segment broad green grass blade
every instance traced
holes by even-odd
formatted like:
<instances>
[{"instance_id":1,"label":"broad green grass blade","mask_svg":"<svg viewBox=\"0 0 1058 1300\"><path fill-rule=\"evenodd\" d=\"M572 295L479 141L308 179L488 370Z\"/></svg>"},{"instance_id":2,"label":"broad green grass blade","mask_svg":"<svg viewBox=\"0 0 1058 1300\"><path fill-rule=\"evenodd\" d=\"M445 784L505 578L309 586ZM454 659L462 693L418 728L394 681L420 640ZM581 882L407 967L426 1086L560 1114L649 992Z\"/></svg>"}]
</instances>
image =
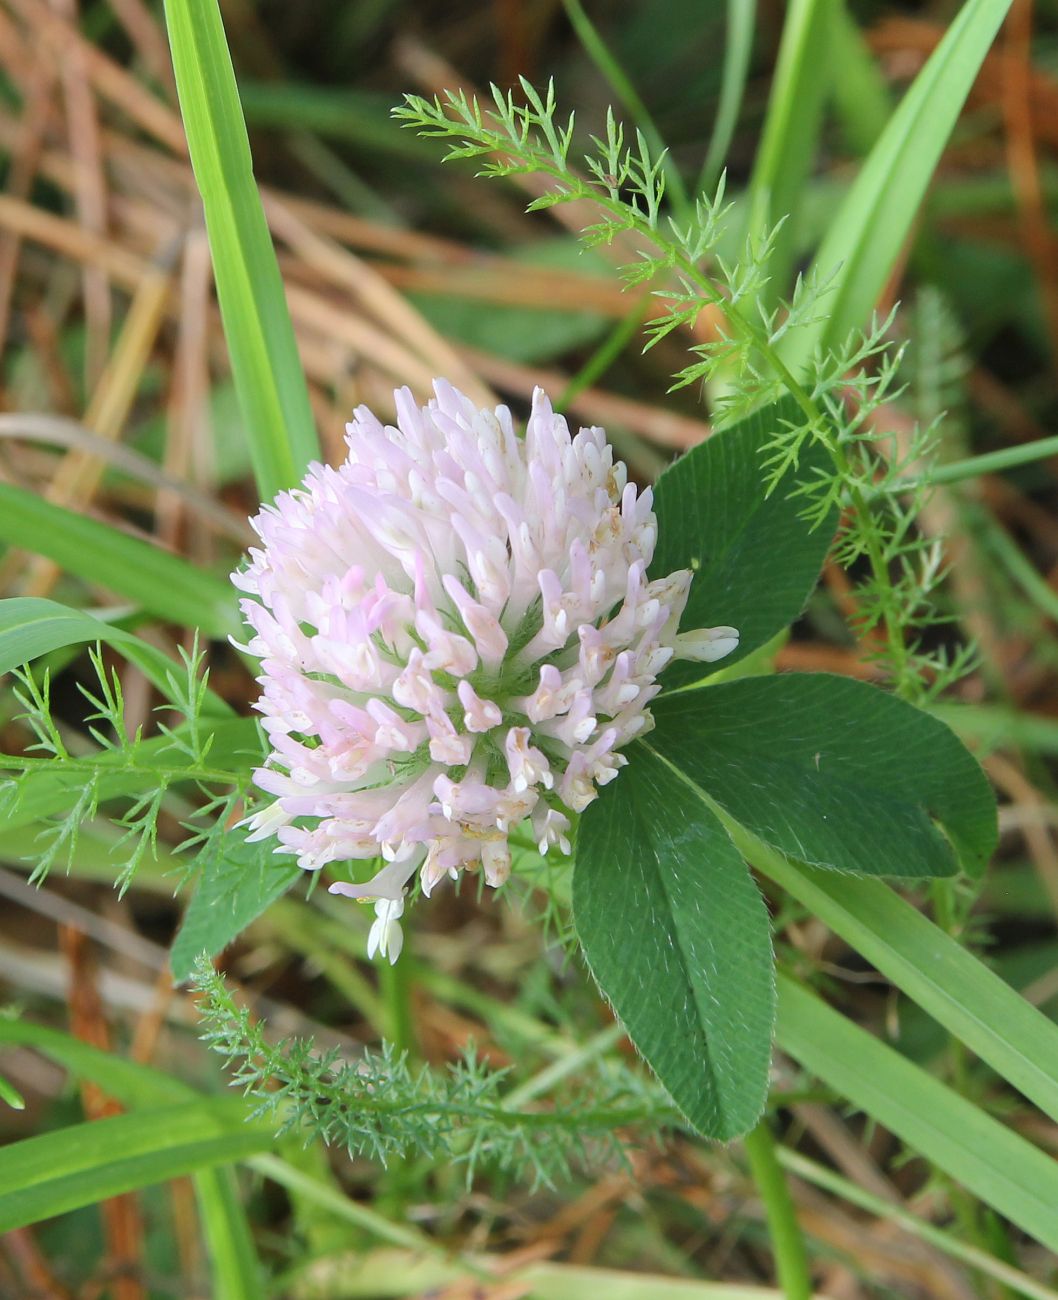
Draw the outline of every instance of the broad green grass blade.
<instances>
[{"instance_id":1,"label":"broad green grass blade","mask_svg":"<svg viewBox=\"0 0 1058 1300\"><path fill-rule=\"evenodd\" d=\"M1058 1164L999 1122L826 1005L787 976L780 974L777 1039L780 1046L812 1073L983 1201L1052 1251L1058 1249Z\"/></svg>"},{"instance_id":2,"label":"broad green grass blade","mask_svg":"<svg viewBox=\"0 0 1058 1300\"><path fill-rule=\"evenodd\" d=\"M737 828L729 827L733 839L750 861L805 906L1029 1100L1058 1122L1058 1026L885 884L795 865Z\"/></svg>"},{"instance_id":3,"label":"broad green grass blade","mask_svg":"<svg viewBox=\"0 0 1058 1300\"><path fill-rule=\"evenodd\" d=\"M867 323L909 233L927 187L981 65L1010 6L1011 0L967 0L893 115L836 214L813 263L821 278L834 277L817 321L790 334L783 358L795 370L805 362L817 345L827 350Z\"/></svg>"},{"instance_id":4,"label":"broad green grass blade","mask_svg":"<svg viewBox=\"0 0 1058 1300\"><path fill-rule=\"evenodd\" d=\"M78 1079L89 1079L127 1106L154 1106L166 1102L185 1102L200 1096L194 1088L162 1072L93 1047L68 1034L25 1021L0 1019L0 1045L16 1045L32 1048L65 1067ZM265 1294L247 1217L238 1195L233 1173L225 1168L207 1168L193 1175L212 1267L214 1300L255 1300Z\"/></svg>"},{"instance_id":5,"label":"broad green grass blade","mask_svg":"<svg viewBox=\"0 0 1058 1300\"><path fill-rule=\"evenodd\" d=\"M724 53L720 94L707 153L697 185L697 193L712 194L716 188L737 124L742 104L752 51L757 7L756 0L727 0Z\"/></svg>"},{"instance_id":6,"label":"broad green grass blade","mask_svg":"<svg viewBox=\"0 0 1058 1300\"><path fill-rule=\"evenodd\" d=\"M320 454L304 378L278 266L254 178L246 129L217 0L166 0L165 11L179 98L193 167L203 202L219 303L259 491L265 501L300 481L308 463Z\"/></svg>"},{"instance_id":7,"label":"broad green grass blade","mask_svg":"<svg viewBox=\"0 0 1058 1300\"><path fill-rule=\"evenodd\" d=\"M185 674L183 667L161 651L127 631L85 612L45 599L24 597L0 600L0 675L45 654L73 645L102 642L112 645L130 662L139 667L148 679L168 698L174 699L173 679L179 682ZM207 694L206 711L216 716L230 716L233 710L213 692Z\"/></svg>"},{"instance_id":8,"label":"broad green grass blade","mask_svg":"<svg viewBox=\"0 0 1058 1300\"><path fill-rule=\"evenodd\" d=\"M77 1079L91 1081L125 1106L156 1106L161 1103L186 1101L198 1095L190 1086L159 1071L90 1046L72 1035L20 1019L0 1018L0 1047L29 1047L66 1068Z\"/></svg>"},{"instance_id":9,"label":"broad green grass blade","mask_svg":"<svg viewBox=\"0 0 1058 1300\"><path fill-rule=\"evenodd\" d=\"M213 1285L211 1295L214 1300L263 1300L266 1291L246 1212L241 1202L235 1172L232 1168L215 1168L199 1172L195 1177L195 1188L202 1226L210 1259Z\"/></svg>"},{"instance_id":10,"label":"broad green grass blade","mask_svg":"<svg viewBox=\"0 0 1058 1300\"><path fill-rule=\"evenodd\" d=\"M191 628L199 627L209 637L221 639L239 628L235 593L227 582L167 552L98 521L60 507L12 485L0 484L0 541L51 558L66 571L105 588L137 604L156 617Z\"/></svg>"},{"instance_id":11,"label":"broad green grass blade","mask_svg":"<svg viewBox=\"0 0 1058 1300\"><path fill-rule=\"evenodd\" d=\"M7 1145L0 1166L0 1232L6 1232L126 1192L269 1150L274 1136L263 1126L247 1122L247 1105L238 1097L219 1100L200 1100L144 1110L74 1126Z\"/></svg>"},{"instance_id":12,"label":"broad green grass blade","mask_svg":"<svg viewBox=\"0 0 1058 1300\"><path fill-rule=\"evenodd\" d=\"M816 154L824 100L830 87L829 51L833 9L838 0L793 0L787 5L782 39L762 136L749 187L750 231L758 236L786 217L785 224L778 234L769 268L770 280L765 292L771 301L788 291L795 242L794 229L802 192Z\"/></svg>"},{"instance_id":13,"label":"broad green grass blade","mask_svg":"<svg viewBox=\"0 0 1058 1300\"><path fill-rule=\"evenodd\" d=\"M840 69L840 75L833 78L833 99L835 111L848 144L860 156L866 156L882 133L893 111L892 97L883 73L870 52L864 32L843 3L839 3L832 14L831 53L834 67Z\"/></svg>"}]
</instances>

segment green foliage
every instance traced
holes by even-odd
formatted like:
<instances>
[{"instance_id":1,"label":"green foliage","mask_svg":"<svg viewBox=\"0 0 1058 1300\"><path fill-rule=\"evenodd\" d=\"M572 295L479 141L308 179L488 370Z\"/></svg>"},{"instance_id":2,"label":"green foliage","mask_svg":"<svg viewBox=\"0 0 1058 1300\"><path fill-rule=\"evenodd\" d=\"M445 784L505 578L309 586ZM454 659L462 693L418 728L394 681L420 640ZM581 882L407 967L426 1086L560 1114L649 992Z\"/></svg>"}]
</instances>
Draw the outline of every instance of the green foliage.
<instances>
[{"instance_id":1,"label":"green foliage","mask_svg":"<svg viewBox=\"0 0 1058 1300\"><path fill-rule=\"evenodd\" d=\"M95 651L90 654L96 675L96 689L77 685L90 710L84 720L95 749L72 748L53 716L49 673L39 680L26 670L15 670L13 696L21 711L16 717L32 735L23 755L0 754L0 770L12 774L0 782L0 828L38 823L40 827L31 879L40 882L56 865L71 869L82 827L95 818L102 804L121 799L123 805L111 818L123 833L114 845L114 867L118 884L124 889L145 857L153 856L157 845L157 823L171 789L188 785L203 803L202 813L216 813L222 804L231 808L246 795L252 765L261 758L255 724L238 720L220 722L206 710L211 698L199 651L185 656L183 677L171 676L173 723L159 722L160 735L146 740L139 729L129 734L120 679ZM186 847L207 844L224 830L224 820L213 816L204 832L193 825Z\"/></svg>"},{"instance_id":2,"label":"green foliage","mask_svg":"<svg viewBox=\"0 0 1058 1300\"><path fill-rule=\"evenodd\" d=\"M67 1069L73 1078L92 1081L129 1107L145 1109L155 1123L159 1107L201 1099L197 1092L179 1079L94 1047L73 1036L20 1019L0 1018L0 1045L28 1047ZM254 1300L263 1295L260 1265L256 1257L247 1217L231 1168L208 1166L196 1169L192 1179L203 1215L203 1226L212 1262L215 1300ZM48 1194L67 1196L72 1189L67 1169L52 1186ZM104 1160L99 1165L99 1178L112 1177L118 1172ZM85 1130L79 1127L72 1132L79 1137Z\"/></svg>"},{"instance_id":3,"label":"green foliage","mask_svg":"<svg viewBox=\"0 0 1058 1300\"><path fill-rule=\"evenodd\" d=\"M180 103L195 176L202 197L220 307L259 490L264 501L299 483L309 462L319 456L319 447L283 286L254 177L252 162L238 93L217 0L166 0L165 12Z\"/></svg>"},{"instance_id":4,"label":"green foliage","mask_svg":"<svg viewBox=\"0 0 1058 1300\"><path fill-rule=\"evenodd\" d=\"M821 322L831 318L831 293L847 283L849 268L820 257L812 273L798 278L785 302L773 278L777 251L782 252L781 223L766 228L752 220L738 258L722 256L732 215L722 180L714 196L700 195L687 219L666 213L663 158L653 154L642 132L627 146L623 128L609 112L605 139L595 138L579 172L572 164L574 121L560 119L552 85L543 96L522 78L523 103L494 87L489 109L459 91L429 101L411 94L393 115L424 136L453 140L447 159L482 159L482 176L533 175L548 182L548 191L530 204L530 210L574 202L600 210L600 220L583 228L581 237L588 246L614 243L637 252L621 272L627 284L655 283L661 311L648 325L649 346L698 321L704 308L717 308L723 321L715 339L691 347L696 359L676 374L676 385L709 384L715 423L721 428L785 398L789 401L761 451L761 472L769 491L776 491L789 471L807 460L812 471L800 484L803 514L820 529L841 509L845 520L836 557L849 569L865 559L867 571L857 590L857 634L884 633L872 650L900 694L920 699L943 690L966 671L973 652L961 648L950 654L925 647L925 630L937 621L928 597L940 582L939 550L915 533L914 522L930 491L920 469L934 451L934 429L928 426L901 440L883 424L885 407L899 392L900 351L892 349L892 317L875 321L861 334L869 304L823 347L801 347L795 367L786 358L792 347L817 336ZM874 152L885 154L885 137Z\"/></svg>"},{"instance_id":5,"label":"green foliage","mask_svg":"<svg viewBox=\"0 0 1058 1300\"><path fill-rule=\"evenodd\" d=\"M1051 1118L1058 1120L1058 1029L1052 1021L959 943L883 883L796 865L736 827L729 827L733 838L749 860L859 952L919 1006Z\"/></svg>"},{"instance_id":6,"label":"green foliage","mask_svg":"<svg viewBox=\"0 0 1058 1300\"><path fill-rule=\"evenodd\" d=\"M788 282L795 249L795 225L801 210L803 192L817 154L825 100L835 79L830 37L834 11L841 7L838 0L794 0L788 5L766 114L748 188L749 220L752 228L763 232L782 220L771 262L771 280L765 291L772 298L779 296Z\"/></svg>"},{"instance_id":7,"label":"green foliage","mask_svg":"<svg viewBox=\"0 0 1058 1300\"><path fill-rule=\"evenodd\" d=\"M885 127L834 217L814 262L824 275L838 268L827 313L802 332L789 338L783 349L784 358L795 372L816 353L840 347L849 333L861 327L881 295L910 230L927 187L985 57L1010 6L1011 0L967 0Z\"/></svg>"},{"instance_id":8,"label":"green foliage","mask_svg":"<svg viewBox=\"0 0 1058 1300\"><path fill-rule=\"evenodd\" d=\"M630 1070L602 1069L591 1087L581 1082L569 1098L553 1092L537 1110L520 1109L507 1102L504 1087L509 1071L491 1069L471 1050L444 1071L412 1067L406 1056L387 1043L377 1052L367 1049L354 1061L344 1060L337 1049L319 1053L311 1040L289 1039L273 1046L267 1042L259 1024L235 1002L209 963L200 962L197 969L205 1040L233 1066L233 1083L258 1102L253 1117L266 1117L280 1135L295 1131L307 1142L315 1137L385 1163L412 1152L464 1167L468 1185L481 1165L488 1164L541 1184L569 1177L572 1162L620 1158L621 1150L614 1131L626 1125L649 1129L677 1119L653 1086Z\"/></svg>"},{"instance_id":9,"label":"green foliage","mask_svg":"<svg viewBox=\"0 0 1058 1300\"><path fill-rule=\"evenodd\" d=\"M995 848L997 835L995 799L979 765L944 724L885 692L855 680L823 674L796 674L740 680L664 697L655 705L656 729L645 743L762 840L793 858L844 872L910 878L952 875L957 869L956 853L966 871L979 876Z\"/></svg>"},{"instance_id":10,"label":"green foliage","mask_svg":"<svg viewBox=\"0 0 1058 1300\"><path fill-rule=\"evenodd\" d=\"M0 601L0 676L52 651L80 644L105 642L119 650L125 658L142 670L149 680L171 701L180 697L179 666L164 653L122 628L93 615L46 599L16 597ZM203 710L221 716L232 713L228 706L211 692L203 702Z\"/></svg>"},{"instance_id":11,"label":"green foliage","mask_svg":"<svg viewBox=\"0 0 1058 1300\"><path fill-rule=\"evenodd\" d=\"M769 919L762 897L727 833L694 792L673 782L671 772L651 754L634 749L628 769L584 814L579 828L573 894L577 931L590 969L638 1048L693 1125L708 1136L726 1140L748 1131L760 1116L767 1093L774 1000Z\"/></svg>"},{"instance_id":12,"label":"green foliage","mask_svg":"<svg viewBox=\"0 0 1058 1300\"><path fill-rule=\"evenodd\" d=\"M708 148L697 186L698 192L715 190L735 131L745 89L753 47L756 18L756 0L726 0L726 34L720 96Z\"/></svg>"},{"instance_id":13,"label":"green foliage","mask_svg":"<svg viewBox=\"0 0 1058 1300\"><path fill-rule=\"evenodd\" d=\"M0 1171L0 1232L7 1232L119 1194L161 1182L269 1149L274 1139L264 1127L246 1122L246 1105L237 1098L199 1100L138 1110L129 1114L87 1122L7 1145Z\"/></svg>"},{"instance_id":14,"label":"green foliage","mask_svg":"<svg viewBox=\"0 0 1058 1300\"><path fill-rule=\"evenodd\" d=\"M995 808L979 768L943 725L899 699L853 681L823 677L760 677L685 690L709 668L670 669L652 735L629 748L630 766L580 820L572 893L578 933L593 974L680 1110L639 1072L606 1066L574 1083L561 1061L527 1111L507 1072L490 1070L472 1051L447 1071L418 1066L389 1045L348 1060L297 1038L273 1046L204 961L197 966L207 1036L257 1108L160 1093L143 1073L104 1069L99 1056L52 1044L56 1058L108 1078L144 1111L13 1146L0 1177L0 1226L17 1226L153 1180L264 1151L275 1127L386 1162L412 1153L464 1167L469 1181L485 1162L535 1182L564 1179L585 1156L618 1156L620 1127L651 1133L686 1116L701 1133L727 1140L753 1125L766 1100L774 994L767 909L742 858L768 874L1048 1114L1057 1113L1055 1032L974 958L878 881L847 880L836 872L918 878L981 871L995 843ZM783 59L753 180L745 245L729 258L733 217L722 183L692 204L680 198L681 173L579 4L569 8L644 129L631 141L613 115L577 171L572 117L560 120L553 92L495 93L489 110L458 93L430 102L411 95L396 116L422 133L454 141L449 157L478 159L486 176L542 176L551 188L531 208L586 201L598 210L583 242L620 245L628 285L653 284L661 313L648 327L650 347L699 322L705 307L722 324L676 375L676 386L706 385L718 434L663 474L656 491L661 533L653 571L696 570L683 628L732 622L742 634L737 660L759 651L801 613L842 514L836 557L859 576L857 632L879 634L876 654L898 694L925 702L964 672L970 651L935 649L933 596L943 576L939 547L917 533L941 416L951 391L943 307L916 325L928 345L902 367L900 319L868 321L1006 2L970 0L876 145L806 277L788 284L793 232L781 222L805 186L825 86L816 63L836 6L808 0L790 6ZM0 654L9 666L65 646L104 639L146 672L176 711L155 739L129 733L119 679L94 655L98 685L85 690L87 735L53 716L48 674L16 673L17 724L30 732L29 753L1 757L0 830L38 828L37 877L76 858L79 832L106 804L122 833L114 868L122 885L155 850L163 811L186 827L185 858L200 879L172 955L176 978L227 943L299 875L239 834L260 737L210 695L196 654L179 670L129 633L44 601L0 606ZM260 204L216 1L166 0L180 96L205 207L222 310L262 494L292 485L317 449L292 332ZM783 979L779 1039L789 1054L1038 1240L1054 1247L1058 1180L1045 1158L971 1104ZM32 547L160 617L224 634L234 605L223 583L131 538L6 490L8 542ZM260 1294L252 1245L229 1178L198 1177L220 1295ZM570 874L518 841L515 874L543 888L546 925L566 925ZM729 61L718 141L729 135L749 56L751 6L728 6L740 38ZM885 414L906 380L923 428L898 438ZM376 1023L402 1023L398 977L363 1004L394 1003ZM792 857L832 868L830 876L794 864Z\"/></svg>"},{"instance_id":15,"label":"green foliage","mask_svg":"<svg viewBox=\"0 0 1058 1300\"><path fill-rule=\"evenodd\" d=\"M823 446L812 442L769 494L761 485L761 449L769 445L796 409L788 398L723 430L682 456L660 476L655 488L655 505L660 527L650 574L660 577L683 567L695 572L681 627L686 631L703 626L730 625L739 629L739 648L716 665L676 664L664 677L669 689L731 665L765 644L800 614L817 580L837 523L833 511L816 526L803 518L800 493L829 463Z\"/></svg>"},{"instance_id":16,"label":"green foliage","mask_svg":"<svg viewBox=\"0 0 1058 1300\"><path fill-rule=\"evenodd\" d=\"M270 843L247 843L241 831L224 829L226 820L222 810L199 811L199 819L208 818L221 833L207 833L194 862L200 874L170 954L170 966L174 982L181 983L191 978L199 955L213 957L290 887L302 873L289 859L277 858Z\"/></svg>"},{"instance_id":17,"label":"green foliage","mask_svg":"<svg viewBox=\"0 0 1058 1300\"><path fill-rule=\"evenodd\" d=\"M1050 1249L1058 1249L1058 1223L1053 1210L1058 1201L1058 1165L1049 1157L975 1105L830 1008L786 975L780 975L777 1039L781 1047L816 1075L957 1181Z\"/></svg>"},{"instance_id":18,"label":"green foliage","mask_svg":"<svg viewBox=\"0 0 1058 1300\"><path fill-rule=\"evenodd\" d=\"M155 617L187 627L200 628L206 635L223 638L237 629L237 614L234 593L227 581L193 565L179 557L103 523L50 503L15 486L0 483L0 540L48 557L68 572L107 589L136 604Z\"/></svg>"}]
</instances>

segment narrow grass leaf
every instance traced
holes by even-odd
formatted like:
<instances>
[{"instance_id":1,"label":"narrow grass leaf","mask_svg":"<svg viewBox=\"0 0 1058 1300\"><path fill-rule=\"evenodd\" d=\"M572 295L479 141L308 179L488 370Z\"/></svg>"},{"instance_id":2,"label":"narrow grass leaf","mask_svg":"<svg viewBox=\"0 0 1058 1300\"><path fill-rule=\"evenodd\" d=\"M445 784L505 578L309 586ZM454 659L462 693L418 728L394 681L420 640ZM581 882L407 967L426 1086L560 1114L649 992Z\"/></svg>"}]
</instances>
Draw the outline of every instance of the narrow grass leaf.
<instances>
[{"instance_id":1,"label":"narrow grass leaf","mask_svg":"<svg viewBox=\"0 0 1058 1300\"><path fill-rule=\"evenodd\" d=\"M200 1218L209 1256L213 1285L211 1291L212 1300L263 1300L268 1293L265 1287L262 1268L255 1249L249 1220L241 1199L235 1171L225 1166L200 1171L193 1177Z\"/></svg>"},{"instance_id":2,"label":"narrow grass leaf","mask_svg":"<svg viewBox=\"0 0 1058 1300\"><path fill-rule=\"evenodd\" d=\"M731 827L732 837L751 862L806 907L1018 1091L1058 1123L1058 1026L908 902L880 881L857 879L796 865Z\"/></svg>"},{"instance_id":3,"label":"narrow grass leaf","mask_svg":"<svg viewBox=\"0 0 1058 1300\"><path fill-rule=\"evenodd\" d=\"M67 1069L76 1079L94 1082L109 1095L127 1106L156 1106L164 1102L176 1103L194 1098L197 1094L190 1086L157 1070L94 1047L69 1034L19 1018L0 1017L0 1046L30 1048Z\"/></svg>"},{"instance_id":4,"label":"narrow grass leaf","mask_svg":"<svg viewBox=\"0 0 1058 1300\"><path fill-rule=\"evenodd\" d=\"M277 262L254 177L246 129L217 0L165 0L165 12L180 103L193 167L203 203L221 313L259 491L265 501L300 481L309 462L320 455L305 382Z\"/></svg>"},{"instance_id":5,"label":"narrow grass leaf","mask_svg":"<svg viewBox=\"0 0 1058 1300\"><path fill-rule=\"evenodd\" d=\"M831 83L830 38L836 0L793 0L786 7L782 38L759 148L749 186L750 231L759 236L785 218L784 224L776 239L764 295L770 303L789 290L793 257L796 246L794 224L801 206L801 196L817 153L824 101Z\"/></svg>"},{"instance_id":6,"label":"narrow grass leaf","mask_svg":"<svg viewBox=\"0 0 1058 1300\"><path fill-rule=\"evenodd\" d=\"M274 1144L271 1132L260 1125L247 1122L247 1106L240 1098L202 1100L149 1109L77 1125L7 1145L0 1167L0 1232L10 1231L120 1194L268 1150Z\"/></svg>"},{"instance_id":7,"label":"narrow grass leaf","mask_svg":"<svg viewBox=\"0 0 1058 1300\"><path fill-rule=\"evenodd\" d=\"M189 1101L200 1095L191 1086L160 1071L92 1047L74 1036L26 1021L0 1018L0 1045L30 1047L66 1068L79 1080L90 1080L126 1106L156 1106L160 1103ZM232 1171L224 1168L199 1169L193 1177L211 1262L214 1300L257 1300L265 1294L250 1227Z\"/></svg>"},{"instance_id":8,"label":"narrow grass leaf","mask_svg":"<svg viewBox=\"0 0 1058 1300\"><path fill-rule=\"evenodd\" d=\"M794 370L805 362L817 346L827 350L867 323L892 272L938 162L985 57L1010 6L1011 0L967 0L890 119L833 219L813 264L823 278L836 274L819 320L789 335L783 358Z\"/></svg>"},{"instance_id":9,"label":"narrow grass leaf","mask_svg":"<svg viewBox=\"0 0 1058 1300\"><path fill-rule=\"evenodd\" d=\"M190 628L200 628L207 636L223 639L239 627L234 589L226 581L170 553L108 525L53 504L15 486L0 483L0 541L50 558L66 571L131 601L156 618Z\"/></svg>"},{"instance_id":10,"label":"narrow grass leaf","mask_svg":"<svg viewBox=\"0 0 1058 1300\"><path fill-rule=\"evenodd\" d=\"M757 8L756 0L727 0L725 38L720 93L706 156L697 185L697 194L711 194L715 191L737 124L742 105L752 52Z\"/></svg>"},{"instance_id":11,"label":"narrow grass leaf","mask_svg":"<svg viewBox=\"0 0 1058 1300\"><path fill-rule=\"evenodd\" d=\"M777 1037L780 1046L812 1073L981 1200L1052 1251L1058 1250L1058 1164L1011 1130L831 1008L786 975L780 974Z\"/></svg>"},{"instance_id":12,"label":"narrow grass leaf","mask_svg":"<svg viewBox=\"0 0 1058 1300\"><path fill-rule=\"evenodd\" d=\"M127 631L90 614L47 599L27 597L0 599L0 675L52 651L74 645L103 642L114 647L130 662L136 665L160 692L172 701L176 697L173 681L179 682L186 670L161 651ZM215 716L231 716L232 709L212 691L207 691L203 711Z\"/></svg>"}]
</instances>

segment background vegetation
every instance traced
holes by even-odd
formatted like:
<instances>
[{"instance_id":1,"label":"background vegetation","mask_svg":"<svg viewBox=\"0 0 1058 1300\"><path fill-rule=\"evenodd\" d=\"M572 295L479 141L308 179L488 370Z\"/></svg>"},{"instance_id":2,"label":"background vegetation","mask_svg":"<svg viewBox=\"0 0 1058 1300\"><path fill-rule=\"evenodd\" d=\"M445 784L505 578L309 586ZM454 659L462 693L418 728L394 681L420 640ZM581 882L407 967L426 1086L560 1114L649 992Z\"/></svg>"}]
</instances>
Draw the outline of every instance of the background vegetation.
<instances>
[{"instance_id":1,"label":"background vegetation","mask_svg":"<svg viewBox=\"0 0 1058 1300\"><path fill-rule=\"evenodd\" d=\"M711 1147L679 1130L575 960L564 955L562 883L520 879L521 908L446 893L416 916L407 956L395 970L364 963L365 915L277 873L240 895L231 874L199 894L171 961L185 975L223 910L254 923L222 957L227 989L206 975L214 1046L253 1052L241 1075L272 1107L256 1124L230 1095L188 991L172 987L169 950L183 911L181 842L227 824L242 792L219 782L255 688L226 634L234 629L226 575L244 544L259 485L284 483L317 430L331 460L353 405L389 409L391 387L445 375L484 402L496 392L520 411L541 382L577 420L601 423L642 481L710 432L701 383L666 393L691 344L715 341L715 319L686 322L643 354L638 329L658 308L642 288L622 289L606 250L582 251L567 207L526 216L532 178L487 185L389 118L402 93L550 78L584 130L604 135L607 104L668 146L669 199L728 170L728 196L764 221L791 212L774 254L787 274L806 264L899 97L957 16L957 4L632 5L327 3L221 5L309 390L308 412L289 373L261 362L242 402L259 413L248 439L233 387L160 11L142 1L2 0L0 142L6 169L0 204L0 529L3 596L58 600L106 619L64 629L42 675L10 683L1 714L4 753L63 753L62 790L0 788L0 972L11 1017L1 1022L4 1136L53 1135L53 1144L0 1160L0 1223L15 1226L0 1245L0 1293L23 1296L286 1296L701 1297L776 1295L776 1263L791 1247L764 1227L784 1165L820 1293L832 1297L1056 1296L1056 1264L1039 1240L989 1209L1000 1148L973 1191L948 1175L957 1127L906 1145L885 1126L905 1076L880 1063L878 1099L817 1081L839 1070L848 1045L818 1019L811 1075L797 1044L781 1039L770 1104L777 1148ZM915 903L1049 1015L1057 1006L1058 849L1053 760L1058 750L1058 525L1054 522L1058 337L1056 6L1017 0L974 85L878 308L912 346L882 418L899 432L939 418L940 487L919 512L916 537L944 544L919 676L928 705L978 751L1001 796L1001 849L985 881L914 892ZM1039 1146L1048 1178L1058 1131L830 930L848 931L842 901L781 894L765 881L785 963L874 1035ZM870 591L835 564L773 664L901 684L871 622ZM90 725L122 754L142 727L141 790L121 806L119 828L93 815L108 794L106 765L77 766L92 744ZM315 1109L319 1061L268 1046L281 1033L339 1050L355 1107ZM880 249L894 229L891 207L929 157L927 121L860 228ZM234 246L218 270L247 311L270 293L268 259ZM275 1113L299 1096L303 1126L337 1140L331 1149L273 1137ZM162 697L204 727L183 732L180 781L155 707ZM209 660L211 694L167 667L179 651ZM40 652L20 624L5 668ZM103 639L103 685L84 644ZM971 1156L994 1138L966 1130ZM285 436L262 436L277 409ZM410 1053L398 1067L382 1040Z\"/></svg>"}]
</instances>

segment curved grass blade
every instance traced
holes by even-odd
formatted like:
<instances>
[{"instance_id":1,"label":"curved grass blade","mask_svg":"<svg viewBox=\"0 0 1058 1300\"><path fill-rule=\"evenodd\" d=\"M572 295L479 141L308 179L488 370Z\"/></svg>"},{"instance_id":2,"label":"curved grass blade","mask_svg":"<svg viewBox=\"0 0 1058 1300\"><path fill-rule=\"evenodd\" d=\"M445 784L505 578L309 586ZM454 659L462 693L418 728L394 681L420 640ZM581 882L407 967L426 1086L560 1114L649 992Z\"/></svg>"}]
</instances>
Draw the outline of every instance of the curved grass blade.
<instances>
[{"instance_id":1,"label":"curved grass blade","mask_svg":"<svg viewBox=\"0 0 1058 1300\"><path fill-rule=\"evenodd\" d=\"M788 366L797 370L818 346L826 350L866 324L893 269L942 152L985 57L1010 6L1011 0L967 0L893 115L836 214L813 263L821 278L834 277L819 319L789 335L782 355Z\"/></svg>"},{"instance_id":2,"label":"curved grass blade","mask_svg":"<svg viewBox=\"0 0 1058 1300\"><path fill-rule=\"evenodd\" d=\"M281 278L254 178L246 129L217 0L166 0L165 9L180 105L196 180L202 196L217 290L235 384L248 434L255 475L262 498L268 500L300 481L309 462L319 456L319 446Z\"/></svg>"},{"instance_id":3,"label":"curved grass blade","mask_svg":"<svg viewBox=\"0 0 1058 1300\"><path fill-rule=\"evenodd\" d=\"M234 591L226 581L196 567L177 556L98 521L57 506L12 485L0 484L0 540L52 559L66 571L131 600L156 617L191 628L199 627L207 636L222 639L238 629L238 619Z\"/></svg>"},{"instance_id":4,"label":"curved grass blade","mask_svg":"<svg viewBox=\"0 0 1058 1300\"><path fill-rule=\"evenodd\" d=\"M187 1101L199 1096L196 1090L174 1077L91 1046L68 1034L25 1021L0 1019L0 1044L16 1044L34 1049L67 1068L77 1078L90 1080L128 1106ZM265 1294L248 1221L231 1171L224 1168L207 1168L194 1173L194 1182L213 1270L213 1294L217 1300L257 1300Z\"/></svg>"},{"instance_id":5,"label":"curved grass blade","mask_svg":"<svg viewBox=\"0 0 1058 1300\"><path fill-rule=\"evenodd\" d=\"M173 685L184 675L184 668L161 651L127 631L90 614L47 599L28 597L15 597L0 601L0 675L54 650L80 644L104 642L114 647L130 662L136 665L159 691L172 701L180 698ZM214 716L232 716L231 707L211 691L207 691L204 701L204 712Z\"/></svg>"},{"instance_id":6,"label":"curved grass blade","mask_svg":"<svg viewBox=\"0 0 1058 1300\"><path fill-rule=\"evenodd\" d=\"M269 1150L274 1142L272 1133L261 1125L247 1122L247 1106L240 1098L200 1100L144 1110L69 1127L6 1146L0 1168L0 1232L7 1232L126 1192Z\"/></svg>"},{"instance_id":7,"label":"curved grass blade","mask_svg":"<svg viewBox=\"0 0 1058 1300\"><path fill-rule=\"evenodd\" d=\"M734 841L751 862L805 906L1011 1085L1058 1122L1058 1026L925 916L883 883L795 865L735 827L728 827Z\"/></svg>"}]
</instances>

